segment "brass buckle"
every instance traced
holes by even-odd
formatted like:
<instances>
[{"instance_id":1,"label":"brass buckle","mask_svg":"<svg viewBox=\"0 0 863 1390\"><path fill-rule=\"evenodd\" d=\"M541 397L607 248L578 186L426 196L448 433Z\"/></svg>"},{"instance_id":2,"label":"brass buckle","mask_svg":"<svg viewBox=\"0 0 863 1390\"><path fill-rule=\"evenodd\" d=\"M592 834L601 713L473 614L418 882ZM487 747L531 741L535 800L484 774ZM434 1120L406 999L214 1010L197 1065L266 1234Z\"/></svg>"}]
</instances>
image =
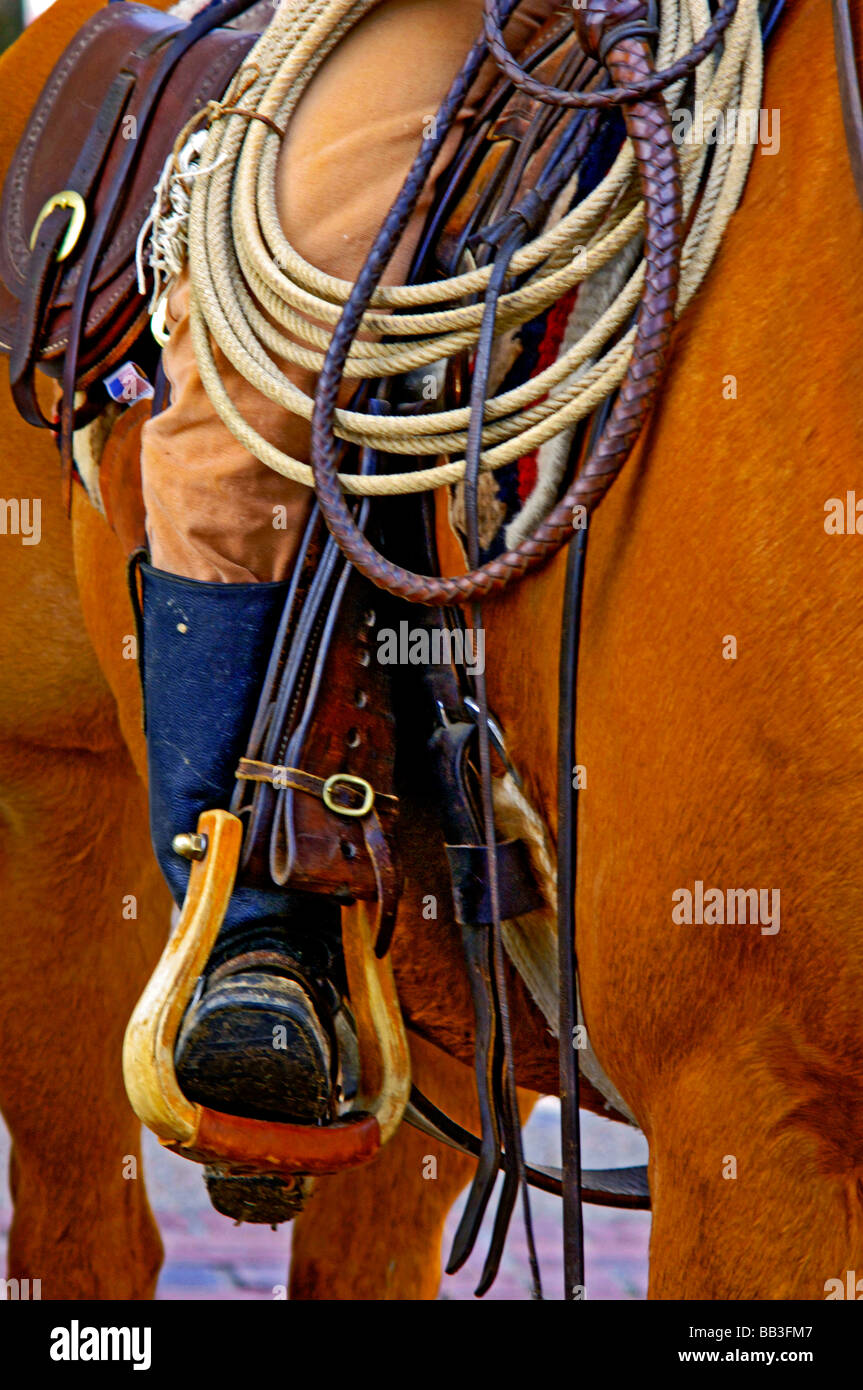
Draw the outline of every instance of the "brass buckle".
<instances>
[{"instance_id":1,"label":"brass buckle","mask_svg":"<svg viewBox=\"0 0 863 1390\"><path fill-rule=\"evenodd\" d=\"M42 207L32 232L30 242L30 251L34 248L41 226L47 217L57 208L68 208L73 212L63 240L56 255L56 261L60 262L68 257L78 241L86 219L86 203L80 194L71 190L65 190L51 196Z\"/></svg>"},{"instance_id":2,"label":"brass buckle","mask_svg":"<svg viewBox=\"0 0 863 1390\"><path fill-rule=\"evenodd\" d=\"M336 814L349 817L363 817L370 811L374 803L375 795L373 788L366 780L360 777L344 773L336 773L327 778L324 782L321 795L324 803L327 808ZM354 786L363 790L364 794L363 801L360 806L354 808L342 806L335 803L332 798L332 791L338 783Z\"/></svg>"}]
</instances>

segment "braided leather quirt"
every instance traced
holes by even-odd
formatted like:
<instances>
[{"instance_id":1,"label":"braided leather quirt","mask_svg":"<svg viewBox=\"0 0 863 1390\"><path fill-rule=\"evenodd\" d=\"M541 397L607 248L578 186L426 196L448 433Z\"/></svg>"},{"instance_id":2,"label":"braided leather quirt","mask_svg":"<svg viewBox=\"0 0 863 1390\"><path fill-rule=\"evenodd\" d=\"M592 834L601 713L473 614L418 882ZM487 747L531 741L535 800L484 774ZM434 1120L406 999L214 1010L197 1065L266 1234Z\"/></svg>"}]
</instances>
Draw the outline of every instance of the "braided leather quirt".
<instances>
[{"instance_id":1,"label":"braided leather quirt","mask_svg":"<svg viewBox=\"0 0 863 1390\"><path fill-rule=\"evenodd\" d=\"M391 563L366 540L350 515L337 476L337 449L332 427L344 360L363 311L365 292L371 294L395 242L392 233L410 214L397 202L391 213L390 236L377 242L355 286L359 294L353 307L350 302L336 330L319 381L312 427L312 459L316 492L326 523L347 559L376 585L409 601L427 604L460 604L478 596L493 594L539 565L574 537L575 507L592 512L619 473L649 413L664 369L674 320L682 231L682 199L677 154L665 101L661 96L644 98L624 108L626 128L635 152L645 207L645 288L638 315L632 358L607 425L593 453L564 496L535 531L516 548L459 577L422 576ZM644 38L635 34L615 43L604 59L613 81L624 85L644 82L653 71L650 48ZM402 192L407 193L416 166Z\"/></svg>"},{"instance_id":2,"label":"braided leather quirt","mask_svg":"<svg viewBox=\"0 0 863 1390\"><path fill-rule=\"evenodd\" d=\"M604 109L656 94L692 72L714 48L734 17L738 7L738 0L725 0L703 35L686 54L665 69L651 72L648 78L628 80L622 77L615 78L617 85L599 92L575 92L546 85L533 79L513 57L506 46L501 29L497 0L484 0L484 25L486 42L498 66L519 89L545 103L575 109ZM583 2L574 12L573 21L580 41L585 50L608 64L602 53L603 38L608 36L608 22L626 28L639 24L647 7L644 0L588 0L585 6Z\"/></svg>"}]
</instances>

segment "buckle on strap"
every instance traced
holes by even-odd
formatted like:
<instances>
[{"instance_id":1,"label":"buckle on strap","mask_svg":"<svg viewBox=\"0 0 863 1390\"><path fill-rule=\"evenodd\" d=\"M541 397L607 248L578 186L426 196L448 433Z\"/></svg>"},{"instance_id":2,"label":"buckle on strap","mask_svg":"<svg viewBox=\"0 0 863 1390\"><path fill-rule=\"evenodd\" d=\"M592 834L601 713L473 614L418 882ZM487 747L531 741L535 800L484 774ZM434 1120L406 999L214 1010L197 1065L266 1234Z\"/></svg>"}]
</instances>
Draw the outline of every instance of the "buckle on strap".
<instances>
[{"instance_id":1,"label":"buckle on strap","mask_svg":"<svg viewBox=\"0 0 863 1390\"><path fill-rule=\"evenodd\" d=\"M321 791L321 797L325 806L334 813L342 816L359 818L368 814L374 804L375 792L370 783L361 777L345 773L337 773L330 776L324 781ZM364 793L362 803L358 806L352 807L336 804L333 799L333 791L338 784L354 786Z\"/></svg>"},{"instance_id":2,"label":"buckle on strap","mask_svg":"<svg viewBox=\"0 0 863 1390\"><path fill-rule=\"evenodd\" d=\"M51 196L44 204L38 216L31 235L30 244L31 252L34 247L42 224L53 211L59 208L70 209L72 214L66 232L56 255L56 262L61 262L69 256L79 240L86 218L86 203L80 193L72 190L64 190Z\"/></svg>"},{"instance_id":3,"label":"buckle on strap","mask_svg":"<svg viewBox=\"0 0 863 1390\"><path fill-rule=\"evenodd\" d=\"M377 792L366 779L346 772L337 772L325 779L299 769L241 757L235 775L238 779L271 784L275 790L290 788L321 799L326 807L335 814L348 817L364 818L378 802L394 813L398 806L398 798L394 795ZM355 787L363 793L362 802L354 806L345 806L334 799L334 790L339 784Z\"/></svg>"}]
</instances>

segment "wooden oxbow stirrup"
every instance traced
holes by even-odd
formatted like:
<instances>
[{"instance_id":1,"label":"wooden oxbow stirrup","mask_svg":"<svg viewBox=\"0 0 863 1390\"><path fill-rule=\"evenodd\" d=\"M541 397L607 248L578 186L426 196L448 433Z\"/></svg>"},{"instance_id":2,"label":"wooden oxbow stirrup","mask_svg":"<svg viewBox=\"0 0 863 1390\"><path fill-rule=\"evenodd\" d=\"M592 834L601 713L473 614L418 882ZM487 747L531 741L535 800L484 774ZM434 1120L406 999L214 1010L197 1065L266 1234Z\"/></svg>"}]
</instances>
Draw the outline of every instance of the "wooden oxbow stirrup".
<instances>
[{"instance_id":1,"label":"wooden oxbow stirrup","mask_svg":"<svg viewBox=\"0 0 863 1390\"><path fill-rule=\"evenodd\" d=\"M242 838L241 821L223 811L203 813L197 827L204 844L195 860L181 917L161 960L128 1025L124 1046L124 1073L128 1095L138 1115L167 1147L204 1163L240 1163L244 1169L288 1175L334 1173L370 1160L397 1129L408 1098L409 1064L407 1045L389 964L375 959L370 926L360 905L354 912L354 931L345 935L355 946L346 960L352 999L359 1015L366 1009L374 1026L363 1035L377 1046L378 1056L362 1058L364 1078L380 1076L378 1093L360 1102L358 1116L325 1126L276 1124L219 1113L188 1100L177 1083L173 1055L181 1019L213 946L233 889Z\"/></svg>"}]
</instances>

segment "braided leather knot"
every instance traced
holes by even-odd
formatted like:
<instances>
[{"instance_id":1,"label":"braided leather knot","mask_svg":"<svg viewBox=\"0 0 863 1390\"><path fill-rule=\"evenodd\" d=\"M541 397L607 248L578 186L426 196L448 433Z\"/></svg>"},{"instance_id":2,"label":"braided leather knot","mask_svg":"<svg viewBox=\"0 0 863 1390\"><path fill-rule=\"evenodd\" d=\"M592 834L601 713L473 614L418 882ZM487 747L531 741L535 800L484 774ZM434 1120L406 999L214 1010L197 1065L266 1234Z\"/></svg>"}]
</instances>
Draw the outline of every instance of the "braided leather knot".
<instances>
[{"instance_id":1,"label":"braided leather knot","mask_svg":"<svg viewBox=\"0 0 863 1390\"><path fill-rule=\"evenodd\" d=\"M592 58L604 64L609 49L623 38L637 35L649 36L657 34L655 7L651 0L572 0L574 30L580 46Z\"/></svg>"}]
</instances>

